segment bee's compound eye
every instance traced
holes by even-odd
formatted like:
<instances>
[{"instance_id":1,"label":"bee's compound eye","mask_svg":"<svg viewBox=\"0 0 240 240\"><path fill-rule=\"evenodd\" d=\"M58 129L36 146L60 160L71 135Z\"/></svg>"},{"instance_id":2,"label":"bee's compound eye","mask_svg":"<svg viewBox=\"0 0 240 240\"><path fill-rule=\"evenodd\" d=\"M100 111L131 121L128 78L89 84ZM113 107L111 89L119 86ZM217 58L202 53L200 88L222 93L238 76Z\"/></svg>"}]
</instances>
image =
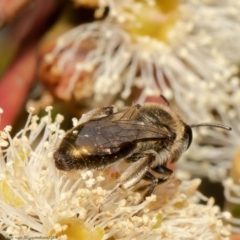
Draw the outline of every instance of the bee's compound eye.
<instances>
[{"instance_id":1,"label":"bee's compound eye","mask_svg":"<svg viewBox=\"0 0 240 240\"><path fill-rule=\"evenodd\" d=\"M188 140L187 146L186 150L187 149L190 147L192 140L192 130L190 126L189 125L185 125L184 138L184 139Z\"/></svg>"}]
</instances>

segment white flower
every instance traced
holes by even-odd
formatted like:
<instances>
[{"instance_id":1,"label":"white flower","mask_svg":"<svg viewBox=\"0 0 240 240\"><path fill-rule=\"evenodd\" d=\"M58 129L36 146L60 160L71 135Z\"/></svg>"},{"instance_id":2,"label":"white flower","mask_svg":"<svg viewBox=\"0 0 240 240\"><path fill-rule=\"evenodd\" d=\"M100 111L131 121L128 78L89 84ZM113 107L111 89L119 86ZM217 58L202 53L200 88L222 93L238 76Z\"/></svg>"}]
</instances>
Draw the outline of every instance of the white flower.
<instances>
[{"instance_id":1,"label":"white flower","mask_svg":"<svg viewBox=\"0 0 240 240\"><path fill-rule=\"evenodd\" d=\"M236 233L240 233L240 222L239 215L240 197L240 185L233 182L234 181L230 178L229 178L225 180L223 184L225 189L224 192L224 193L226 200L226 205L229 211L233 212L232 213L228 218L228 222L232 225L232 232Z\"/></svg>"},{"instance_id":2,"label":"white flower","mask_svg":"<svg viewBox=\"0 0 240 240\"><path fill-rule=\"evenodd\" d=\"M74 54L81 45L89 41L92 48L85 58L75 64L75 70L69 79L69 84L66 90L66 95L70 95L74 89L76 83L82 74L88 72L92 73L95 103L101 105L110 104L107 100L114 101L114 96L120 96L123 101L132 94L138 95L138 102L144 102L147 96L160 95L161 92L168 99L174 99L178 106L186 115L187 123L212 122L222 122L234 128L231 133L219 132L207 128L198 132L194 130L195 137L192 145L182 161L178 162L178 169L194 175L205 176L218 181L226 177L227 171L231 165L231 160L238 148L240 142L239 137L240 132L239 125L240 116L239 101L239 77L237 77L238 70L240 46L238 42L240 38L240 2L235 0L212 0L208 1L200 0L181 0L178 5L176 1L160 1L154 0L138 1L132 0L124 1L110 0L102 1L98 0L99 8L109 7L109 13L105 20L82 25L60 36L54 49L45 56L45 60L53 64L60 74L64 71L66 65L74 58ZM167 4L175 6L170 10L162 11ZM115 104L122 106L123 102L118 100ZM165 29L164 36L157 34ZM154 33L148 31L154 25Z\"/></svg>"},{"instance_id":3,"label":"white flower","mask_svg":"<svg viewBox=\"0 0 240 240\"><path fill-rule=\"evenodd\" d=\"M105 20L82 25L63 34L58 40L54 49L46 57L46 61L57 61L56 65L59 72L64 71L64 67L79 46L85 41L91 41L95 46L83 61L76 63L74 72L69 81L68 94L72 91L78 78L83 71L94 71L94 92L96 98L102 100L105 94L116 94L120 92L123 100L130 95L132 86L144 87L138 102L143 102L148 95L159 95L160 91L169 99L174 96L177 102L188 99L189 101L181 106L187 113L188 107L184 105L194 98L196 90L199 95L206 92L206 88L211 90L219 84L223 84L232 75L237 71L236 65L240 59L239 53L240 47L237 40L240 36L240 5L238 1L223 1L213 0L209 1L195 0L182 0L173 11L178 11L179 15L175 20L175 24L166 32L167 43L161 37L141 34L134 34L134 30L126 28L125 24L144 24L138 17L142 11L153 7L163 4L158 1L120 1L111 0L107 1L99 1L100 6L110 6L109 15ZM61 52L67 45L70 50ZM154 31L157 32L161 30L161 25ZM62 54L60 58L57 58L58 54ZM163 14L159 9L159 15Z\"/></svg>"},{"instance_id":4,"label":"white flower","mask_svg":"<svg viewBox=\"0 0 240 240\"><path fill-rule=\"evenodd\" d=\"M205 127L198 130L194 128L193 133L194 137L191 146L178 163L179 168L191 173L196 176L207 176L213 180L221 181L226 178L228 172L232 165L233 160L239 150L240 142L240 129L239 124L240 120L239 95L239 77L231 77L230 79L216 85L212 90L208 89L207 84L205 84L205 92L202 96L198 96L196 92L194 93L196 97L189 101L187 113L190 123L211 122L220 122L232 128L232 131L217 130ZM185 161L186 158L190 161Z\"/></svg>"},{"instance_id":5,"label":"white flower","mask_svg":"<svg viewBox=\"0 0 240 240\"><path fill-rule=\"evenodd\" d=\"M60 128L60 124L63 119L59 114L53 122L51 116L51 108L46 108L48 115L40 119L30 113L26 126L12 139L7 128L0 134L1 140L9 142L9 146L0 151L0 233L7 237L14 238L25 236L34 238L53 237L60 239L78 239L85 240L90 238L96 240L119 239L123 240L136 239L196 239L200 236L204 239L228 239L229 232L220 220L222 216L218 208L213 206L213 201L209 200L207 205L200 205L195 202L201 195L196 190L200 182L199 180L186 181L182 182L174 179L158 187L156 193L142 202L141 194L132 190L120 193L104 205L100 205L108 190L116 184L116 180L107 170L95 171L85 170L71 173L61 172L56 169L52 155L54 149L64 133Z\"/></svg>"}]
</instances>

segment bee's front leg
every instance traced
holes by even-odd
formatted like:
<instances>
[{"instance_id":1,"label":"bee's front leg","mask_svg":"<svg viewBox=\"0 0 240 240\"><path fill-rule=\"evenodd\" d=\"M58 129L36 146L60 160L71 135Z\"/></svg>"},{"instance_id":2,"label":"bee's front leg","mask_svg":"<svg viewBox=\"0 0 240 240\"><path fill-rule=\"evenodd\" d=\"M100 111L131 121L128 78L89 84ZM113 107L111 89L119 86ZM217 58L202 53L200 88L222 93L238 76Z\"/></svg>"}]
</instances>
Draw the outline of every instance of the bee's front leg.
<instances>
[{"instance_id":1,"label":"bee's front leg","mask_svg":"<svg viewBox=\"0 0 240 240\"><path fill-rule=\"evenodd\" d=\"M158 165L156 167L150 168L154 171L164 176L157 178L151 173L150 172L146 172L143 178L143 179L147 181L151 181L152 183L145 194L144 197L145 198L153 194L154 191L157 186L157 185L161 184L165 182L169 179L172 174L172 170L169 169L164 166Z\"/></svg>"}]
</instances>

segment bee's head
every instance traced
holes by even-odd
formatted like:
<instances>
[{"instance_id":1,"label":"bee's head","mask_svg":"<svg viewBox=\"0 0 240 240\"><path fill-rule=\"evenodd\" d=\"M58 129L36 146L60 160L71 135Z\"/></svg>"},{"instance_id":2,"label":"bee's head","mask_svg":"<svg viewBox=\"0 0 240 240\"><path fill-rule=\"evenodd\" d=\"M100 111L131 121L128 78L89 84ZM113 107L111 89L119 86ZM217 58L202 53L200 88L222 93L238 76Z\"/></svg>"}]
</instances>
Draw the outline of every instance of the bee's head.
<instances>
[{"instance_id":1,"label":"bee's head","mask_svg":"<svg viewBox=\"0 0 240 240\"><path fill-rule=\"evenodd\" d=\"M188 141L186 149L187 150L191 144L192 140L192 128L197 127L205 126L221 128L227 130L231 130L231 127L226 126L224 125L213 123L201 123L201 124L185 125L184 138L185 139Z\"/></svg>"},{"instance_id":2,"label":"bee's head","mask_svg":"<svg viewBox=\"0 0 240 240\"><path fill-rule=\"evenodd\" d=\"M182 144L181 147L177 148L174 155L173 156L172 162L176 162L184 151L186 151L190 146L192 142L192 128L197 127L204 126L215 127L222 128L226 130L231 130L231 128L220 124L210 123L203 123L199 124L189 125L183 123L184 125L183 135L181 139Z\"/></svg>"}]
</instances>

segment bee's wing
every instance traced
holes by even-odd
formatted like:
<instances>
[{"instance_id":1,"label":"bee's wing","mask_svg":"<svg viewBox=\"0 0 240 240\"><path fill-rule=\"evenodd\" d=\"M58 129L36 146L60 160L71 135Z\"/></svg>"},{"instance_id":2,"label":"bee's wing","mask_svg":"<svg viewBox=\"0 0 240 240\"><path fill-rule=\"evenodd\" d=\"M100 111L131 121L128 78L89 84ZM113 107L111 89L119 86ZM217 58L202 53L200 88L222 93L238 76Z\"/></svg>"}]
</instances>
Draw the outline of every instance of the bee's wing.
<instances>
[{"instance_id":1,"label":"bee's wing","mask_svg":"<svg viewBox=\"0 0 240 240\"><path fill-rule=\"evenodd\" d=\"M172 133L165 127L160 125L156 125L151 119L144 115L143 115L139 118L140 114L138 109L137 108L133 106L114 115L111 121L120 127L123 131L119 132L118 136L128 136L129 141L139 141L149 139L165 139L171 137L172 137Z\"/></svg>"},{"instance_id":2,"label":"bee's wing","mask_svg":"<svg viewBox=\"0 0 240 240\"><path fill-rule=\"evenodd\" d=\"M165 139L171 137L172 133L168 129L164 127L158 127L153 124L147 124L142 121L136 120L136 117L138 113L137 109L133 107L127 109L110 116L95 121L91 121L82 128L81 133L78 138L76 142L78 146L83 146L91 150L92 153L96 152L98 154L111 154L115 153L121 149L125 144L141 141L159 139Z\"/></svg>"}]
</instances>

